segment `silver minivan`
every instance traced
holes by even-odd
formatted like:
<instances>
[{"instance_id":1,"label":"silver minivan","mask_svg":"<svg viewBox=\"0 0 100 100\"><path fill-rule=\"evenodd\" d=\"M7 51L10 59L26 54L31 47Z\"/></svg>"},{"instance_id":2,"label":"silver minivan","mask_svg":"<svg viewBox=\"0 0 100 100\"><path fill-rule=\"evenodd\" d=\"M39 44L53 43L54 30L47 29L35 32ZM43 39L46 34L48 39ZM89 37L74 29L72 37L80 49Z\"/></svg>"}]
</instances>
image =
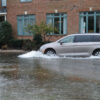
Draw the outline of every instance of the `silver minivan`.
<instances>
[{"instance_id":1,"label":"silver minivan","mask_svg":"<svg viewBox=\"0 0 100 100\"><path fill-rule=\"evenodd\" d=\"M96 34L96 33L91 34L87 33L89 34L75 34L66 36L60 39L55 42L49 43L44 45L40 47L40 51L44 54L51 55L66 56L92 56L90 55L99 56L100 54L100 34Z\"/></svg>"}]
</instances>

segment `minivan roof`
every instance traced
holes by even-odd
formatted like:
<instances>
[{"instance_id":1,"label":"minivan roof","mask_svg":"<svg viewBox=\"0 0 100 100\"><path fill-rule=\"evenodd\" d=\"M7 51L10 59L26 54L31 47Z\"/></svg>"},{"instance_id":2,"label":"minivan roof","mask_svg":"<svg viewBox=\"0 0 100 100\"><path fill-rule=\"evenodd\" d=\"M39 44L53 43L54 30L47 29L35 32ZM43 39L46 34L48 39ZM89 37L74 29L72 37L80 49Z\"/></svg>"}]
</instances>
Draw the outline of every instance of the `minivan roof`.
<instances>
[{"instance_id":1,"label":"minivan roof","mask_svg":"<svg viewBox=\"0 0 100 100\"><path fill-rule=\"evenodd\" d=\"M73 35L100 35L100 33L77 33L75 34L70 34Z\"/></svg>"},{"instance_id":2,"label":"minivan roof","mask_svg":"<svg viewBox=\"0 0 100 100\"><path fill-rule=\"evenodd\" d=\"M62 39L68 37L66 36L70 36L83 35L100 35L100 33L74 33L76 34L71 34L63 37L56 41L58 41Z\"/></svg>"}]
</instances>

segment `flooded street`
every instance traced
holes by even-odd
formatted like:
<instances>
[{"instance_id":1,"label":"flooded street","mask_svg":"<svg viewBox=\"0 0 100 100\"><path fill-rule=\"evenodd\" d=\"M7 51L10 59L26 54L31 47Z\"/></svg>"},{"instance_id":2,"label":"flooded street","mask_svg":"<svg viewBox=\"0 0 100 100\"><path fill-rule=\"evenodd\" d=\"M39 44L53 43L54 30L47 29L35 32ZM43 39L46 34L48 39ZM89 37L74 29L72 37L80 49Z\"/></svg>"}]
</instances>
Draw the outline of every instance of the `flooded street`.
<instances>
[{"instance_id":1,"label":"flooded street","mask_svg":"<svg viewBox=\"0 0 100 100\"><path fill-rule=\"evenodd\" d=\"M52 58L46 57L43 58L43 54L42 57L36 56L38 57L24 58L19 58L18 55L20 54L0 54L0 100L100 100L100 58L97 57L97 58L92 57L88 58L62 58L56 57Z\"/></svg>"}]
</instances>

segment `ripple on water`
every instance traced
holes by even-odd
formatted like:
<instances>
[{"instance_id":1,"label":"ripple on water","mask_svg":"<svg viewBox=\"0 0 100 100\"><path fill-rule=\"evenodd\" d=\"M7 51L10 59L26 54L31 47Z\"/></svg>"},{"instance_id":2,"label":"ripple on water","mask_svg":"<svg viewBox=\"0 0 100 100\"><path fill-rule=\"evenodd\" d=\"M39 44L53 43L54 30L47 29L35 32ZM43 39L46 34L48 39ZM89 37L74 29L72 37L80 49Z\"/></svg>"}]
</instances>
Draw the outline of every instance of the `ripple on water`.
<instances>
[{"instance_id":1,"label":"ripple on water","mask_svg":"<svg viewBox=\"0 0 100 100\"><path fill-rule=\"evenodd\" d=\"M0 87L3 87L7 84L8 80L1 76L0 77Z\"/></svg>"}]
</instances>

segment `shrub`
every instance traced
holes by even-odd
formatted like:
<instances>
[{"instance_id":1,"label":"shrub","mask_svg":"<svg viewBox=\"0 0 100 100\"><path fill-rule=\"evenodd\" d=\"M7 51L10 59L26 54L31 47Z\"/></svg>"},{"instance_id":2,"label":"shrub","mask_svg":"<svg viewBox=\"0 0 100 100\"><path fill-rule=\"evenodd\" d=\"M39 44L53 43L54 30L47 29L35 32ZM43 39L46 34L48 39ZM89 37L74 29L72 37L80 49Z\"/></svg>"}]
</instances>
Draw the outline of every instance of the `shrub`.
<instances>
[{"instance_id":1,"label":"shrub","mask_svg":"<svg viewBox=\"0 0 100 100\"><path fill-rule=\"evenodd\" d=\"M36 34L40 34L42 37L43 41L46 41L46 35L49 33L53 33L53 32L58 30L51 25L52 24L46 24L45 22L41 22L40 25L34 24L36 25L30 25L30 24L26 26L28 27L25 28L27 32L34 34L35 33Z\"/></svg>"},{"instance_id":2,"label":"shrub","mask_svg":"<svg viewBox=\"0 0 100 100\"><path fill-rule=\"evenodd\" d=\"M35 44L33 43L34 42L28 39L22 40L24 39L13 39L9 41L8 45L10 48L17 49L30 50L32 50L35 46Z\"/></svg>"},{"instance_id":3,"label":"shrub","mask_svg":"<svg viewBox=\"0 0 100 100\"><path fill-rule=\"evenodd\" d=\"M42 41L42 36L39 34L34 34L34 36L33 41L28 39L11 39L8 43L8 47L13 49L17 49L30 50L38 50L40 47L42 45L49 42L45 41L47 42Z\"/></svg>"},{"instance_id":4,"label":"shrub","mask_svg":"<svg viewBox=\"0 0 100 100\"><path fill-rule=\"evenodd\" d=\"M24 40L23 39L23 44L22 48L25 50L32 50L34 48L34 44L33 41L32 41L28 39Z\"/></svg>"},{"instance_id":5,"label":"shrub","mask_svg":"<svg viewBox=\"0 0 100 100\"><path fill-rule=\"evenodd\" d=\"M18 49L22 49L23 44L23 40L21 39L13 39L8 42L8 46L11 48Z\"/></svg>"},{"instance_id":6,"label":"shrub","mask_svg":"<svg viewBox=\"0 0 100 100\"><path fill-rule=\"evenodd\" d=\"M0 46L7 44L8 44L8 43L12 38L12 28L10 24L6 21L2 22L0 24Z\"/></svg>"},{"instance_id":7,"label":"shrub","mask_svg":"<svg viewBox=\"0 0 100 100\"><path fill-rule=\"evenodd\" d=\"M36 44L41 44L42 42L42 38L41 34L34 34L33 40L35 43Z\"/></svg>"}]
</instances>

